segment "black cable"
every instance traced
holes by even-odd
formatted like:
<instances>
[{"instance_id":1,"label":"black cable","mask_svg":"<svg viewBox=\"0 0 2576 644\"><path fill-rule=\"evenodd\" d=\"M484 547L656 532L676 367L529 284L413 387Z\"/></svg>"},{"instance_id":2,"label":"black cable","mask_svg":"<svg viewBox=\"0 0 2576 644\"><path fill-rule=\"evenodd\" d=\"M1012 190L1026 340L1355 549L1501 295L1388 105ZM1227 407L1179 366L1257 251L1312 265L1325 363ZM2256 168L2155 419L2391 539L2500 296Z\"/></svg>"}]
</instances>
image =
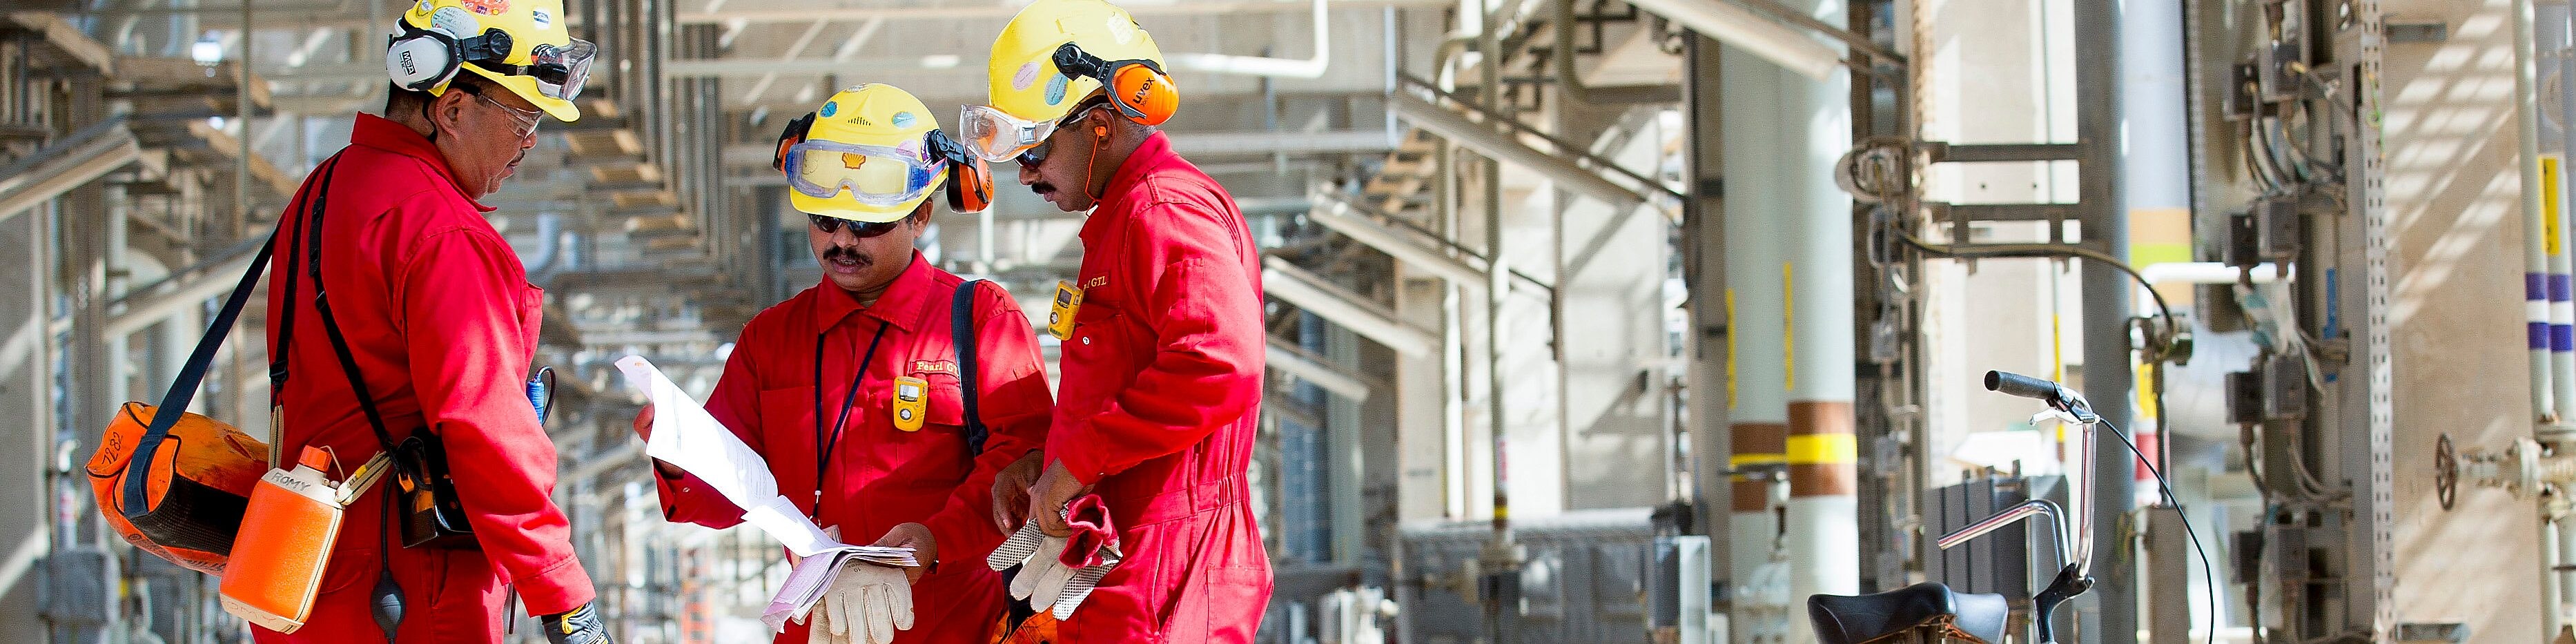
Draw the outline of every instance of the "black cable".
<instances>
[{"instance_id":1,"label":"black cable","mask_svg":"<svg viewBox=\"0 0 2576 644\"><path fill-rule=\"evenodd\" d=\"M2121 271L2145 288L2157 307L2167 338L2175 337L2179 332L2175 316L2167 302L2148 280L2131 266L2103 252L2081 247L2044 244L1989 244L1973 250L1956 250L1948 246L1930 244L1900 230L1892 231L1905 242L1923 251L1938 255L1953 257L2073 257L2099 262Z\"/></svg>"},{"instance_id":2,"label":"black cable","mask_svg":"<svg viewBox=\"0 0 2576 644\"><path fill-rule=\"evenodd\" d=\"M2157 482L2159 490L2163 497L2175 507L2176 514L2202 565L2207 582L2211 620L2209 628L2205 633L2206 641L2214 644L2216 632L2221 626L2216 619L2220 605L2218 589L2220 582L2206 549L2198 538L2178 497L2173 491L2168 478L2131 440L2129 436L2107 421L2099 421L2100 425L2120 440L2133 456L2146 466Z\"/></svg>"}]
</instances>

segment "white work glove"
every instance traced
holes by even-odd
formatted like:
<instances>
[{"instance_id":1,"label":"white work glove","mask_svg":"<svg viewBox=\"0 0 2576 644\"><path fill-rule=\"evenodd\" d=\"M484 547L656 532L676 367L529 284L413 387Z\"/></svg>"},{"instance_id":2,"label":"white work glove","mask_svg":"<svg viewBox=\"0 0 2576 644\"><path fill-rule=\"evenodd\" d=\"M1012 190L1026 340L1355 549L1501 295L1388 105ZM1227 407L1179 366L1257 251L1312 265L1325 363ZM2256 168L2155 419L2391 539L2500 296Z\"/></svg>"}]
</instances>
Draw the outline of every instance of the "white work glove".
<instances>
[{"instance_id":1,"label":"white work glove","mask_svg":"<svg viewBox=\"0 0 2576 644\"><path fill-rule=\"evenodd\" d=\"M1011 598L1026 600L1033 611L1050 612L1058 621L1067 619L1097 585L1100 580L1117 565L1120 556L1114 551L1103 553L1103 564L1079 569L1061 563L1061 556L1067 547L1068 539L1061 537L1046 536L1031 522L994 552L987 564L997 570L1006 569L1013 565L1023 566L1008 588Z\"/></svg>"},{"instance_id":2,"label":"white work glove","mask_svg":"<svg viewBox=\"0 0 2576 644\"><path fill-rule=\"evenodd\" d=\"M809 625L809 644L891 644L898 630L910 630L915 622L907 577L901 569L854 561L838 571L830 588L808 613L797 615L797 623Z\"/></svg>"}]
</instances>

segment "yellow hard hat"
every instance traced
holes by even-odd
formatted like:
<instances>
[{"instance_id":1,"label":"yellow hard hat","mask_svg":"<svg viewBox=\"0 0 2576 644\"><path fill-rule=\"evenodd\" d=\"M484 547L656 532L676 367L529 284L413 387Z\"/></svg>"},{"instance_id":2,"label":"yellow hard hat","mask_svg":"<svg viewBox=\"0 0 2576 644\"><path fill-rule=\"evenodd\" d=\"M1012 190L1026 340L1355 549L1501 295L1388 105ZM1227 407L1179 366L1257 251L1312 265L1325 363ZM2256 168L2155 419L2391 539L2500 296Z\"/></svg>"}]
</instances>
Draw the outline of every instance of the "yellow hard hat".
<instances>
[{"instance_id":1,"label":"yellow hard hat","mask_svg":"<svg viewBox=\"0 0 2576 644\"><path fill-rule=\"evenodd\" d=\"M581 115L574 101L586 80L596 49L592 43L569 36L560 0L418 0L402 15L401 32L393 37L388 47L387 70L395 85L443 96L459 69L474 72L506 88L561 121L577 121Z\"/></svg>"},{"instance_id":2,"label":"yellow hard hat","mask_svg":"<svg viewBox=\"0 0 2576 644\"><path fill-rule=\"evenodd\" d=\"M1102 87L1101 77L1110 75L1119 62L1150 68L1161 92L1169 93L1169 79L1162 77L1163 55L1151 36L1125 10L1102 0L1036 0L1016 14L993 43L988 64L989 104L968 107L959 124L961 136L986 160L1000 161L1043 140L1056 122L1067 116L1073 108ZM1088 60L1083 69L1065 69L1061 60ZM1168 117L1168 105L1161 116Z\"/></svg>"},{"instance_id":3,"label":"yellow hard hat","mask_svg":"<svg viewBox=\"0 0 2576 644\"><path fill-rule=\"evenodd\" d=\"M790 202L800 212L868 223L893 222L909 216L934 192L947 186L952 208L965 212L979 211L991 192L981 164L945 134L928 108L914 95L888 84L862 84L836 93L816 111L794 121L782 132L774 165L788 176Z\"/></svg>"}]
</instances>

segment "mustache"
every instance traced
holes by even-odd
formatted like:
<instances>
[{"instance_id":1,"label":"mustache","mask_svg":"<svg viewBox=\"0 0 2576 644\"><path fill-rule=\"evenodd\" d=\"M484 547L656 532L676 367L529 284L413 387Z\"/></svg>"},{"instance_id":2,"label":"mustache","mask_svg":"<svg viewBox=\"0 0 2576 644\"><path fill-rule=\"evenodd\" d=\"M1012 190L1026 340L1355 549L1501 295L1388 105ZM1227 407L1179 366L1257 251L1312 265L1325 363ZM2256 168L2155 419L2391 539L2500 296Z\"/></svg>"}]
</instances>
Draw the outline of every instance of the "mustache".
<instances>
[{"instance_id":1,"label":"mustache","mask_svg":"<svg viewBox=\"0 0 2576 644\"><path fill-rule=\"evenodd\" d=\"M856 262L862 267L872 266L873 262L873 257L864 253L853 247L835 245L826 249L822 258L826 261L840 261L845 259Z\"/></svg>"}]
</instances>

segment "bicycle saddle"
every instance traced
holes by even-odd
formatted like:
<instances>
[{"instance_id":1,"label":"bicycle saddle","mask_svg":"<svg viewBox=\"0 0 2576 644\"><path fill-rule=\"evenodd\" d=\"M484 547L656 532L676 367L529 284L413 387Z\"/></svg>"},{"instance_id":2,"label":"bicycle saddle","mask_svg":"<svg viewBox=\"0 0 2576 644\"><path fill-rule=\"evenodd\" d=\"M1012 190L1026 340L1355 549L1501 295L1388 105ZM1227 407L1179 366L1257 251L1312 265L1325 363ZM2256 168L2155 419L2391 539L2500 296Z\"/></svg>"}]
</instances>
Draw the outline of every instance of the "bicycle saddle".
<instances>
[{"instance_id":1,"label":"bicycle saddle","mask_svg":"<svg viewBox=\"0 0 2576 644\"><path fill-rule=\"evenodd\" d=\"M1810 618L1821 644L1861 644L1880 640L1929 624L1945 622L1951 629L1984 642L2001 643L2009 611L2008 601L2002 595L1957 593L1939 583L1924 583L1897 590L1860 596L1810 595L1808 603Z\"/></svg>"}]
</instances>

